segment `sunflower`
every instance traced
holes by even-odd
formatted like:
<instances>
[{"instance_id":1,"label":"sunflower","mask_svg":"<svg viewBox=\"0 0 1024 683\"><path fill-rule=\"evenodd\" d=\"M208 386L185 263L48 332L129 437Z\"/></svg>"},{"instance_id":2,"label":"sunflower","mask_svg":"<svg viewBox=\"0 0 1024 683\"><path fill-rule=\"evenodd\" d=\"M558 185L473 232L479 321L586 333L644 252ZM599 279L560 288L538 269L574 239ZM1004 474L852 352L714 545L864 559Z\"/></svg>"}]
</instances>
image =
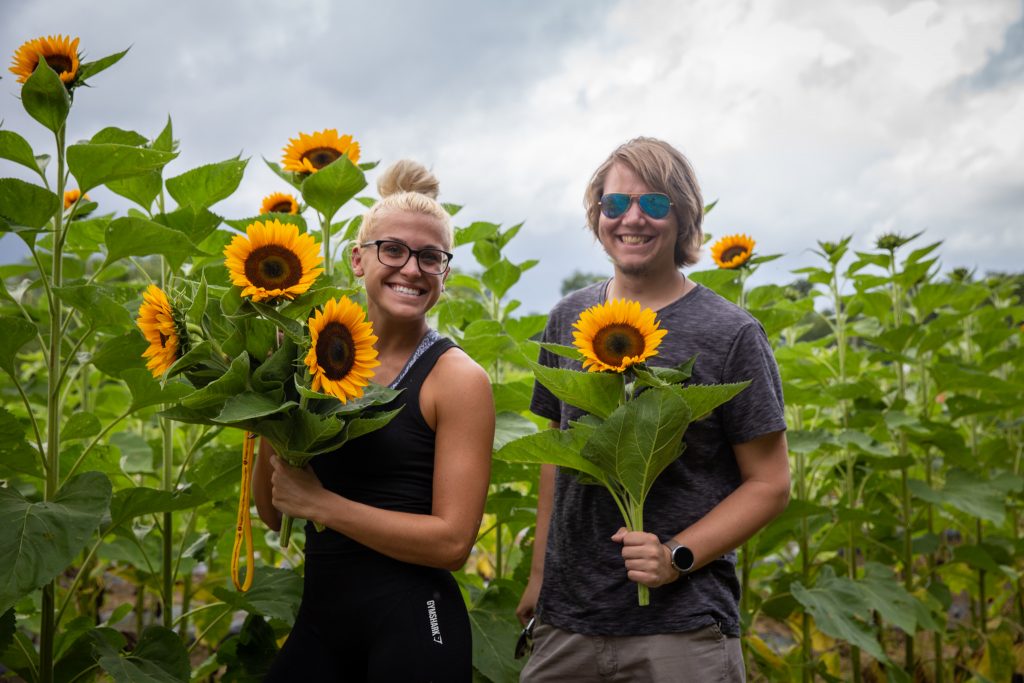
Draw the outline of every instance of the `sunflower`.
<instances>
[{"instance_id":1,"label":"sunflower","mask_svg":"<svg viewBox=\"0 0 1024 683\"><path fill-rule=\"evenodd\" d=\"M711 256L720 269L735 269L745 264L751 258L756 242L748 236L743 234L737 234L724 237L715 242L711 249Z\"/></svg>"},{"instance_id":2,"label":"sunflower","mask_svg":"<svg viewBox=\"0 0 1024 683\"><path fill-rule=\"evenodd\" d=\"M149 359L146 365L155 378L160 378L188 349L188 339L181 323L163 291L151 283L143 295L143 302L139 309L139 318L135 322L150 345L142 356Z\"/></svg>"},{"instance_id":3,"label":"sunflower","mask_svg":"<svg viewBox=\"0 0 1024 683\"><path fill-rule=\"evenodd\" d=\"M340 300L330 299L322 311L318 311L308 321L311 339L310 348L304 360L312 377L312 389L333 395L345 404L349 399L360 397L379 363L374 345L377 340L362 308L344 295Z\"/></svg>"},{"instance_id":4,"label":"sunflower","mask_svg":"<svg viewBox=\"0 0 1024 683\"><path fill-rule=\"evenodd\" d=\"M339 136L336 129L327 129L310 135L299 133L299 138L289 139L289 144L283 151L282 165L285 170L305 174L314 173L343 156L348 156L352 163L357 163L360 156L360 146L350 135Z\"/></svg>"},{"instance_id":5,"label":"sunflower","mask_svg":"<svg viewBox=\"0 0 1024 683\"><path fill-rule=\"evenodd\" d=\"M642 308L638 302L622 299L609 301L584 310L575 324L574 343L581 351L584 357L583 367L593 373L607 370L622 372L628 367L657 354L656 350L667 331L659 328L654 312L648 308Z\"/></svg>"},{"instance_id":6,"label":"sunflower","mask_svg":"<svg viewBox=\"0 0 1024 683\"><path fill-rule=\"evenodd\" d=\"M82 195L79 189L71 189L64 192L64 209L68 211L81 196L82 201L87 201L90 199L88 195Z\"/></svg>"},{"instance_id":7,"label":"sunflower","mask_svg":"<svg viewBox=\"0 0 1024 683\"><path fill-rule=\"evenodd\" d=\"M80 63L77 50L79 42L77 37L72 40L69 36L53 35L28 41L21 45L14 54L10 71L18 76L17 83L25 83L38 66L40 55L55 72L66 86L74 82L78 74Z\"/></svg>"},{"instance_id":8,"label":"sunflower","mask_svg":"<svg viewBox=\"0 0 1024 683\"><path fill-rule=\"evenodd\" d=\"M297 226L275 220L255 221L247 227L247 236L235 235L232 241L224 250L225 264L229 270L232 283L243 288L242 295L250 297L256 302L281 298L290 299L307 291L316 278L324 269L317 267L324 261L318 250L319 245L309 233L300 233Z\"/></svg>"},{"instance_id":9,"label":"sunflower","mask_svg":"<svg viewBox=\"0 0 1024 683\"><path fill-rule=\"evenodd\" d=\"M262 202L260 214L274 213L299 214L299 203L293 195L279 192L275 192L265 197Z\"/></svg>"}]
</instances>

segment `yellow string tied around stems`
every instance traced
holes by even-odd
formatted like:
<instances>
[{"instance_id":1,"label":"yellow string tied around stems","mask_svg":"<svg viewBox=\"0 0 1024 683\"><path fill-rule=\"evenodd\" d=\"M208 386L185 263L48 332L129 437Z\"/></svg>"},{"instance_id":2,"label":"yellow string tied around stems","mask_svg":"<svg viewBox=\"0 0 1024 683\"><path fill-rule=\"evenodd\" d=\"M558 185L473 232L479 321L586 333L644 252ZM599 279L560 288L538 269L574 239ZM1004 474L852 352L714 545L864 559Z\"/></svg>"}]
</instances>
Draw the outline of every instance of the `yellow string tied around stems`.
<instances>
[{"instance_id":1,"label":"yellow string tied around stems","mask_svg":"<svg viewBox=\"0 0 1024 683\"><path fill-rule=\"evenodd\" d=\"M231 570L232 580L235 588L241 592L246 592L251 586L254 574L254 552L252 538L250 507L250 496L253 467L257 435L246 431L243 447L242 470L242 479L238 505L236 530L231 560ZM244 583L239 580L239 564L240 554L243 538L246 546L246 574Z\"/></svg>"}]
</instances>

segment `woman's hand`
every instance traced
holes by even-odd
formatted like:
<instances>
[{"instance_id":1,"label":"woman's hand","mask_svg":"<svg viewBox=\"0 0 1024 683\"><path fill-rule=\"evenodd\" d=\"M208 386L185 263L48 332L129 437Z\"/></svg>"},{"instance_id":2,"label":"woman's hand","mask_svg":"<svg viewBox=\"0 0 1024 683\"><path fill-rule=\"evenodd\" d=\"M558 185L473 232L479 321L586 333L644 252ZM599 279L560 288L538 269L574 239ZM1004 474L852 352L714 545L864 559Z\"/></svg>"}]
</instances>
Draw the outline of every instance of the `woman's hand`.
<instances>
[{"instance_id":1,"label":"woman's hand","mask_svg":"<svg viewBox=\"0 0 1024 683\"><path fill-rule=\"evenodd\" d=\"M611 538L612 541L622 544L622 556L625 562L629 580L653 589L679 579L679 573L671 564L671 557L668 549L654 533L628 531L625 527L621 527Z\"/></svg>"},{"instance_id":2,"label":"woman's hand","mask_svg":"<svg viewBox=\"0 0 1024 683\"><path fill-rule=\"evenodd\" d=\"M309 465L301 469L289 465L274 455L269 459L273 470L271 477L272 487L272 504L279 511L293 518L319 521L318 516L322 499L327 492Z\"/></svg>"}]
</instances>

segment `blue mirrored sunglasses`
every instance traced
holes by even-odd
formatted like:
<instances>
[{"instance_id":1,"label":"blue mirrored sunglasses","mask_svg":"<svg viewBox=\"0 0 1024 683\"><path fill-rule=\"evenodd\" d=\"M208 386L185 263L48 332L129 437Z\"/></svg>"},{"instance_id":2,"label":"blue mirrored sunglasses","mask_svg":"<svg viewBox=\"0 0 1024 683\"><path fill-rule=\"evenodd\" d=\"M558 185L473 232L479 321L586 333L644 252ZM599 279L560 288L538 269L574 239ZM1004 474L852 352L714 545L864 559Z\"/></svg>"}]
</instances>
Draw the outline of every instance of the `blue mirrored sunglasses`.
<instances>
[{"instance_id":1,"label":"blue mirrored sunglasses","mask_svg":"<svg viewBox=\"0 0 1024 683\"><path fill-rule=\"evenodd\" d=\"M672 205L668 195L661 193L627 194L622 193L609 193L602 196L600 202L602 214L608 218L618 218L627 212L631 203L635 198L641 210L648 216L655 219L662 219L667 216Z\"/></svg>"}]
</instances>

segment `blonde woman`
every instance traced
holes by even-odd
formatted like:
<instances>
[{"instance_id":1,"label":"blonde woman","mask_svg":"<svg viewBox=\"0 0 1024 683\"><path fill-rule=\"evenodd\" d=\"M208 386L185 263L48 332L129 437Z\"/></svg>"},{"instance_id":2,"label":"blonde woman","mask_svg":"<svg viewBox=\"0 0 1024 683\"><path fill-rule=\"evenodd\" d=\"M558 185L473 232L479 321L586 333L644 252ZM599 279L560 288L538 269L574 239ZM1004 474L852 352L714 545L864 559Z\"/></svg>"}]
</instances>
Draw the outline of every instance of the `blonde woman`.
<instances>
[{"instance_id":1,"label":"blonde woman","mask_svg":"<svg viewBox=\"0 0 1024 683\"><path fill-rule=\"evenodd\" d=\"M495 417L488 375L456 345L429 327L426 315L437 302L449 272L453 234L448 214L437 201L438 181L421 164L403 160L385 171L378 184L382 199L365 215L352 257L353 272L363 280L380 363L373 381L403 390L388 408L403 407L387 427L349 442L339 451L314 458L307 469L288 468L267 446L261 448L255 472L255 500L261 517L271 528L279 529L281 512L307 521L304 595L295 626L268 675L267 681L470 681L472 675L470 629L464 602L450 571L462 568L477 535L487 491ZM325 525L324 532L313 532L312 521Z\"/></svg>"}]
</instances>

